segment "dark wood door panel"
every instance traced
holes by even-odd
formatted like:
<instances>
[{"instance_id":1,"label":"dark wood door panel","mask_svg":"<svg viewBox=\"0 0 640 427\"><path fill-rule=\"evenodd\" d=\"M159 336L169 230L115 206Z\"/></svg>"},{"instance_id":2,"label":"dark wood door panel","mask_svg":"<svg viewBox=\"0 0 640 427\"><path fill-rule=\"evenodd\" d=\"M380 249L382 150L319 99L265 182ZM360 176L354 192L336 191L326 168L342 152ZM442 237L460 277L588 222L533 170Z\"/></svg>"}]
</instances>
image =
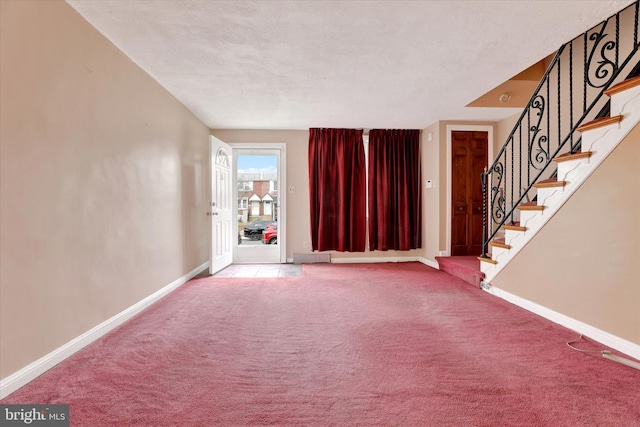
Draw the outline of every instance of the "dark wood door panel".
<instances>
[{"instance_id":1,"label":"dark wood door panel","mask_svg":"<svg viewBox=\"0 0 640 427\"><path fill-rule=\"evenodd\" d=\"M452 136L452 168L451 172L452 190L451 198L452 200L451 255L480 255L482 243L482 197L481 174L487 164L488 136L486 132L453 131Z\"/></svg>"}]
</instances>

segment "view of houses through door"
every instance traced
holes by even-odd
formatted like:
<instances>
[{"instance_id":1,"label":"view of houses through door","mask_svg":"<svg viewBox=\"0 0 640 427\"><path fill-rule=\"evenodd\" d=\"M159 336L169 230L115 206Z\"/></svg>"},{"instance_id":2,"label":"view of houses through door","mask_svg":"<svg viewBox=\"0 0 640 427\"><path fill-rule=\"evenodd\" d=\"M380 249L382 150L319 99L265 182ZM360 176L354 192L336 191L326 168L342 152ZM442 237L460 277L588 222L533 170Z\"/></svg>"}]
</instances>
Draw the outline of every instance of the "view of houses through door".
<instances>
[{"instance_id":1,"label":"view of houses through door","mask_svg":"<svg viewBox=\"0 0 640 427\"><path fill-rule=\"evenodd\" d=\"M234 248L234 263L280 263L286 261L283 249L282 232L280 225L282 221L281 215L283 198L280 190L282 178L281 167L281 148L263 148L255 143L249 147L238 144L233 144L233 166L235 181L235 192L237 203L237 241Z\"/></svg>"},{"instance_id":2,"label":"view of houses through door","mask_svg":"<svg viewBox=\"0 0 640 427\"><path fill-rule=\"evenodd\" d=\"M483 203L481 176L488 159L488 132L474 131L451 131L451 246L450 251L451 256L472 255L480 255L482 250Z\"/></svg>"}]
</instances>

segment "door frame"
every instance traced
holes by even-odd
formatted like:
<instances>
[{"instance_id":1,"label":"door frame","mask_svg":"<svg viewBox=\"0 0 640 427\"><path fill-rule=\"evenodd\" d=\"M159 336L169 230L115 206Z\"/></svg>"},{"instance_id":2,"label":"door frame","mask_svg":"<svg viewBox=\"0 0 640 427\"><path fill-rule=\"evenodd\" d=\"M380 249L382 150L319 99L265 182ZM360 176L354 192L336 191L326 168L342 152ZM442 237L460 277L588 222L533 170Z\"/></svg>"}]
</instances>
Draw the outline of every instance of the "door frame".
<instances>
[{"instance_id":1,"label":"door frame","mask_svg":"<svg viewBox=\"0 0 640 427\"><path fill-rule=\"evenodd\" d=\"M232 154L234 161L232 169L233 183L233 189L237 188L237 165L235 161L238 149L261 150L278 150L279 154L280 162L278 170L279 187L278 194L278 213L278 233L279 261L282 265L287 262L286 253L286 197L287 193L286 178L286 143L228 143L232 148ZM235 235L239 233L237 221L234 221L235 226ZM237 241L235 247L234 254L236 253L237 247Z\"/></svg>"},{"instance_id":2,"label":"door frame","mask_svg":"<svg viewBox=\"0 0 640 427\"><path fill-rule=\"evenodd\" d=\"M487 132L487 142L488 146L487 155L488 162L487 167L494 161L494 125L449 124L446 128L446 205L446 246L445 251L440 251L441 256L451 256L451 230L452 224L451 217L452 213L451 209L452 197L452 132L457 131L470 131Z\"/></svg>"}]
</instances>

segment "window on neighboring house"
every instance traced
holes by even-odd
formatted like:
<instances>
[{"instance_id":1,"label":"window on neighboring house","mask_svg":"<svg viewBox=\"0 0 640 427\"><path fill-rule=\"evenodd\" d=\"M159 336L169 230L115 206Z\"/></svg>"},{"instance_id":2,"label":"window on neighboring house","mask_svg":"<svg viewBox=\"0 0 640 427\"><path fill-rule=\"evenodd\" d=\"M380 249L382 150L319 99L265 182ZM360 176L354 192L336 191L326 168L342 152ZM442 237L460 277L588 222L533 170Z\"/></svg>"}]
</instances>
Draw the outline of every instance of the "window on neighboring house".
<instances>
[{"instance_id":1,"label":"window on neighboring house","mask_svg":"<svg viewBox=\"0 0 640 427\"><path fill-rule=\"evenodd\" d=\"M238 190L241 191L252 191L253 189L253 181L238 181Z\"/></svg>"},{"instance_id":2,"label":"window on neighboring house","mask_svg":"<svg viewBox=\"0 0 640 427\"><path fill-rule=\"evenodd\" d=\"M248 200L247 198L243 198L238 200L238 208L241 209L247 209L248 207Z\"/></svg>"}]
</instances>

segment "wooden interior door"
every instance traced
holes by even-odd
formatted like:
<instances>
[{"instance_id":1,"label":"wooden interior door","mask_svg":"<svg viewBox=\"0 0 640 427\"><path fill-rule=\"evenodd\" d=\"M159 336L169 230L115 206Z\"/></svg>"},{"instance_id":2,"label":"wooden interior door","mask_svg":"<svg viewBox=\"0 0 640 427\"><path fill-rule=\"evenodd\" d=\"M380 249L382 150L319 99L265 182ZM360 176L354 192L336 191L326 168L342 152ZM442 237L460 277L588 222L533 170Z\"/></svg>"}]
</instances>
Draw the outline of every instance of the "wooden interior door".
<instances>
[{"instance_id":1,"label":"wooden interior door","mask_svg":"<svg viewBox=\"0 0 640 427\"><path fill-rule=\"evenodd\" d=\"M488 150L488 133L475 131L452 131L452 190L451 247L451 256L472 255L480 255L482 251L482 197L481 174L487 164Z\"/></svg>"}]
</instances>

